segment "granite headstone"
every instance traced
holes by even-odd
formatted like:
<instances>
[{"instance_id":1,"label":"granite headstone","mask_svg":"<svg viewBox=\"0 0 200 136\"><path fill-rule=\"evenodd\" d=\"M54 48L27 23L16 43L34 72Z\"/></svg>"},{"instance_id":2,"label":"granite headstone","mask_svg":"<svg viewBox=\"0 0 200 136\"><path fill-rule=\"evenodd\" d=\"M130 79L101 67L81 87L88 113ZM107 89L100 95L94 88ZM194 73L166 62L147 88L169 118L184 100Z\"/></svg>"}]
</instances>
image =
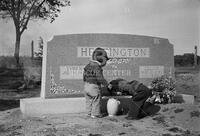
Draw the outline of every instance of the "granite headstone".
<instances>
[{"instance_id":1,"label":"granite headstone","mask_svg":"<svg viewBox=\"0 0 200 136\"><path fill-rule=\"evenodd\" d=\"M52 40L47 43L47 45L44 49L42 84L42 88L41 97L46 98L69 97L83 96L83 70L84 66L88 63L95 48L100 47L105 49L110 59L107 64L104 68L104 75L107 80L110 81L117 78L122 78L128 80L138 80L142 82L147 85L150 83L153 78L158 77L162 75L167 74L174 76L174 53L173 46L168 40L163 38L146 36L123 34L71 34L69 35L64 35L54 36Z\"/></svg>"}]
</instances>

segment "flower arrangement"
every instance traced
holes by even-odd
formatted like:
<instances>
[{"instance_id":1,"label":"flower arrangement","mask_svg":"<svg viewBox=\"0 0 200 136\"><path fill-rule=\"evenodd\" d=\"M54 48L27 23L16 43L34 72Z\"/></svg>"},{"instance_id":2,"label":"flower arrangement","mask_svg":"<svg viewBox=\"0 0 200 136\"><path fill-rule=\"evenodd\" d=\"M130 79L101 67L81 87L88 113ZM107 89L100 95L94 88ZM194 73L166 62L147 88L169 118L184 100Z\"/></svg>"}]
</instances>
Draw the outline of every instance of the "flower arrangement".
<instances>
[{"instance_id":1,"label":"flower arrangement","mask_svg":"<svg viewBox=\"0 0 200 136\"><path fill-rule=\"evenodd\" d=\"M173 99L173 98L176 94L175 84L175 80L170 76L164 75L160 77L158 77L154 79L153 80L150 85L154 93L155 101L155 102L160 103L171 103Z\"/></svg>"}]
</instances>

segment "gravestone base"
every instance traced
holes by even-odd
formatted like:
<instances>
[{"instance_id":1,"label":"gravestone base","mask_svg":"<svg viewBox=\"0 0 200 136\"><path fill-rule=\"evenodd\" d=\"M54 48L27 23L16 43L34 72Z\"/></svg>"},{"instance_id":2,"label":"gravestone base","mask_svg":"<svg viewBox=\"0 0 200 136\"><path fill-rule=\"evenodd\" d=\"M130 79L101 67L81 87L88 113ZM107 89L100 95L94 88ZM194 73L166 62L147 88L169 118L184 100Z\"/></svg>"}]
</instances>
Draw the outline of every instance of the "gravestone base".
<instances>
[{"instance_id":1,"label":"gravestone base","mask_svg":"<svg viewBox=\"0 0 200 136\"><path fill-rule=\"evenodd\" d=\"M20 108L22 112L24 115L33 116L38 116L46 114L54 114L71 113L78 113L85 112L85 99L84 97L70 98L62 98L46 99L39 97L35 98L31 98L23 99L20 100Z\"/></svg>"},{"instance_id":2,"label":"gravestone base","mask_svg":"<svg viewBox=\"0 0 200 136\"><path fill-rule=\"evenodd\" d=\"M86 107L85 103L85 99L84 97L66 98L58 98L46 99L39 97L35 98L31 98L21 99L20 102L20 108L22 112L24 115L33 116L39 116L47 114L53 114L72 113L81 113L85 112ZM118 99L121 103L121 108L122 106L124 110L128 110L128 104L131 99L131 97L129 96L111 96L114 98ZM102 98L102 112L105 113L107 112L107 108L106 107L108 99L110 98L112 98L107 96Z\"/></svg>"},{"instance_id":3,"label":"gravestone base","mask_svg":"<svg viewBox=\"0 0 200 136\"><path fill-rule=\"evenodd\" d=\"M22 112L24 115L33 116L39 116L47 114L54 114L73 113L84 113L86 108L85 102L85 98L84 97L66 98L58 98L46 99L39 97L35 97L37 98L31 98L21 99L20 102L20 108ZM120 106L119 110L122 110L123 108L123 112L127 113L128 111L128 105L129 105L131 100L131 96L106 96L102 97L102 109L101 109L103 113L107 113L107 102L109 98L114 98L119 100L120 102ZM184 103L193 104L194 102L194 96L190 95L183 94L179 94L174 98L174 102L177 103Z\"/></svg>"}]
</instances>

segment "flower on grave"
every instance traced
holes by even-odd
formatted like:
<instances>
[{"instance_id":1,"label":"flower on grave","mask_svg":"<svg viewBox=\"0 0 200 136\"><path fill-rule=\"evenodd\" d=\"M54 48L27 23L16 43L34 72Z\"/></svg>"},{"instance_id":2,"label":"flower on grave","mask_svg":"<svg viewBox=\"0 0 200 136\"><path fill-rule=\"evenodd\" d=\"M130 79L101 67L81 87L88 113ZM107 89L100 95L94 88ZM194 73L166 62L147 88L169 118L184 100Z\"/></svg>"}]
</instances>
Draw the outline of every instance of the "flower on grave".
<instances>
[{"instance_id":1,"label":"flower on grave","mask_svg":"<svg viewBox=\"0 0 200 136\"><path fill-rule=\"evenodd\" d=\"M171 103L171 102L176 94L175 84L175 80L170 76L166 75L163 75L163 76L155 78L156 79L153 79L150 85L153 91L155 96L156 96L155 101L155 102L160 103Z\"/></svg>"}]
</instances>

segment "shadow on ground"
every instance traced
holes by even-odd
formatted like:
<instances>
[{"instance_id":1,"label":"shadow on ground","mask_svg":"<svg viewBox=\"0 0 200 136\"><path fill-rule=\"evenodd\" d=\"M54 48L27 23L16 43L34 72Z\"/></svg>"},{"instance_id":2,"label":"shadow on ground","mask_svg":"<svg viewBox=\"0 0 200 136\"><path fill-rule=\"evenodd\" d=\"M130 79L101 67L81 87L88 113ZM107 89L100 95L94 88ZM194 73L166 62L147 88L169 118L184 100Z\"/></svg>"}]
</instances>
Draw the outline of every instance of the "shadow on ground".
<instances>
[{"instance_id":1,"label":"shadow on ground","mask_svg":"<svg viewBox=\"0 0 200 136\"><path fill-rule=\"evenodd\" d=\"M160 110L162 108L158 105L150 105L145 107L143 108L145 109L141 110L140 116L139 114L139 118L143 118L149 115L150 116L156 115Z\"/></svg>"},{"instance_id":2,"label":"shadow on ground","mask_svg":"<svg viewBox=\"0 0 200 136\"><path fill-rule=\"evenodd\" d=\"M0 98L0 111L3 111L11 109L16 108L20 106L20 100L1 100Z\"/></svg>"}]
</instances>

